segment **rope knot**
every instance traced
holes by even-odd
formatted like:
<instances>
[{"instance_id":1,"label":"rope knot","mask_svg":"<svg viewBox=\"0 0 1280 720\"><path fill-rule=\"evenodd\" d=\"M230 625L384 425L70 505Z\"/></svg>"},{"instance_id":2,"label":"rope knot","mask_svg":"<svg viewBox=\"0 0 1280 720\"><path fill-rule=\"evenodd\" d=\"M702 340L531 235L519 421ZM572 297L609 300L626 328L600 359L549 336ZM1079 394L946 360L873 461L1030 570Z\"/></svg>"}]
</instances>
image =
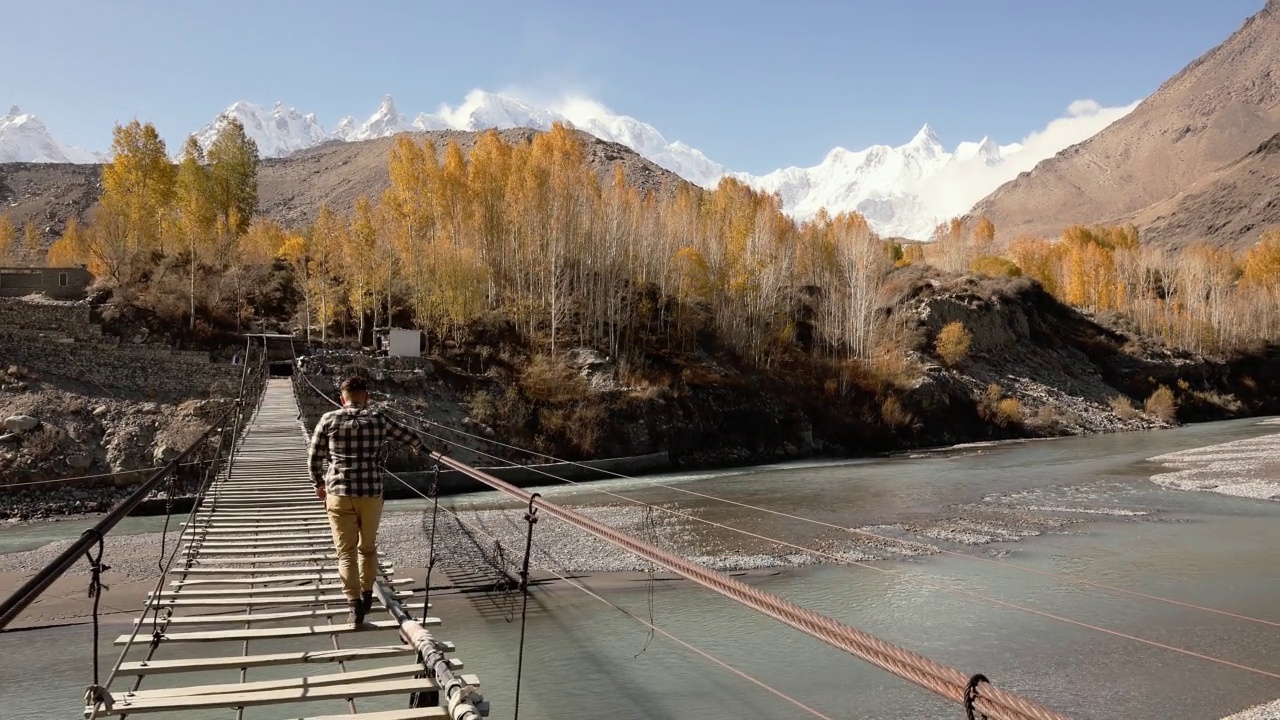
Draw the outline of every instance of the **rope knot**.
<instances>
[{"instance_id":1,"label":"rope knot","mask_svg":"<svg viewBox=\"0 0 1280 720\"><path fill-rule=\"evenodd\" d=\"M979 696L978 691L978 683L990 683L985 675L979 673L972 676L969 680L964 690L963 701L967 720L988 720L988 716L976 710L974 706Z\"/></svg>"}]
</instances>

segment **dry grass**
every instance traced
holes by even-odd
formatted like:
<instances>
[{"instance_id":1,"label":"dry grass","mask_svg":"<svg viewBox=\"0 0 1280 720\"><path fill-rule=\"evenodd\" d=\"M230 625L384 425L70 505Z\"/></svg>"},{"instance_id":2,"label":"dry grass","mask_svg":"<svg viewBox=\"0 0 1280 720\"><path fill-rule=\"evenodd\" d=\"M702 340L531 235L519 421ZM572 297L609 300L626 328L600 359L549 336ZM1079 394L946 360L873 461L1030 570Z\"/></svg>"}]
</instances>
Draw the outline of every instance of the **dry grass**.
<instances>
[{"instance_id":1,"label":"dry grass","mask_svg":"<svg viewBox=\"0 0 1280 720\"><path fill-rule=\"evenodd\" d=\"M1122 395L1117 395L1109 401L1112 412L1121 420L1128 421L1132 420L1137 417L1138 413L1129 397Z\"/></svg>"},{"instance_id":2,"label":"dry grass","mask_svg":"<svg viewBox=\"0 0 1280 720\"><path fill-rule=\"evenodd\" d=\"M1147 413L1156 417L1165 422L1174 422L1177 412L1177 404L1171 389L1164 385L1160 385L1145 401L1144 408Z\"/></svg>"}]
</instances>

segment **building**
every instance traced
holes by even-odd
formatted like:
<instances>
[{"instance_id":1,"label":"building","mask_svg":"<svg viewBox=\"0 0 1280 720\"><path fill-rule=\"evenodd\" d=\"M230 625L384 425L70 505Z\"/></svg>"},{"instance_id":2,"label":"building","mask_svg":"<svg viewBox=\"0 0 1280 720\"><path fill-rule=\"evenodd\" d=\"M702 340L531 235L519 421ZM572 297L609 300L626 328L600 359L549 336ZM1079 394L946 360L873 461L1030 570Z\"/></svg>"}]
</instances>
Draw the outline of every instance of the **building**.
<instances>
[{"instance_id":1,"label":"building","mask_svg":"<svg viewBox=\"0 0 1280 720\"><path fill-rule=\"evenodd\" d=\"M0 267L0 297L22 297L36 293L41 293L51 298L67 300L79 300L86 296L88 287L94 279L93 275L84 267Z\"/></svg>"}]
</instances>

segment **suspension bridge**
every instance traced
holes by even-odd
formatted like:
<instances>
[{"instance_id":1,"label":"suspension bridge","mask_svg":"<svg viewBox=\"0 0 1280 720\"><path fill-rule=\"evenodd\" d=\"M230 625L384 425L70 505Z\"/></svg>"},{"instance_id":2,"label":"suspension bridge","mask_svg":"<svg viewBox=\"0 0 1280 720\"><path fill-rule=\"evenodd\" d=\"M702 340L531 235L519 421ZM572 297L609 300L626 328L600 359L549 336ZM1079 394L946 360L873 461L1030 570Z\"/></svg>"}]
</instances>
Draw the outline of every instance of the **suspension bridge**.
<instances>
[{"instance_id":1,"label":"suspension bridge","mask_svg":"<svg viewBox=\"0 0 1280 720\"><path fill-rule=\"evenodd\" d=\"M239 720L268 705L308 720L448 718L470 720L490 715L477 675L465 673L453 643L435 636L446 623L429 614L430 571L435 562L434 517L443 511L463 526L467 522L439 505L437 493L422 494L432 505L431 560L424 585L418 589L380 554L375 606L362 629L342 621L347 613L327 519L308 478L306 440L296 393L312 392L329 397L306 379L267 378L264 361L253 374L246 368L239 400L213 427L0 605L0 630L15 618L72 565L87 558L92 570L94 667L85 698L84 717L97 718L149 714L160 717L212 717L210 711L229 711ZM957 704L967 717L1007 720L1064 720L1069 716L997 686L981 673L965 673L670 552L442 454L432 454L436 466L454 469L526 505L528 536L523 552L514 551L521 592L527 604L534 529L540 514L563 522ZM104 638L97 621L106 534L144 498L162 489L171 499L179 490L180 468L201 467L191 508L174 547L161 549L161 575L129 633ZM551 571L553 577L623 612L656 633L818 718L829 717L798 699L622 609L571 578ZM993 599L1000 604L1278 679L1280 675ZM1066 581L1280 627L1275 623L1066 577ZM98 643L108 639L121 648L117 662L105 673L98 666ZM373 697L381 707L397 697L403 709L359 709ZM517 669L513 716L518 718L520 673ZM430 438L424 425L443 426L406 414ZM518 662L523 665L523 611Z\"/></svg>"}]
</instances>

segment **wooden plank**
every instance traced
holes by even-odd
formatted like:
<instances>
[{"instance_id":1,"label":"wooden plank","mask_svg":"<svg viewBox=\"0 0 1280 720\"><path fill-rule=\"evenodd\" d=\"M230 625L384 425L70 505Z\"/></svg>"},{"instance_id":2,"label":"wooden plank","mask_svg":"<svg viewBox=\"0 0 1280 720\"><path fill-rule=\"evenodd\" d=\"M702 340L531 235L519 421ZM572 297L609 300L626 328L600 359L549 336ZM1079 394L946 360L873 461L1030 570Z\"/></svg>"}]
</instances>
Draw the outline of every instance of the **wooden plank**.
<instances>
[{"instance_id":1,"label":"wooden plank","mask_svg":"<svg viewBox=\"0 0 1280 720\"><path fill-rule=\"evenodd\" d=\"M335 685L316 688L304 687L252 692L233 692L171 698L137 699L121 698L109 709L99 705L97 709L98 716L205 709L250 707L306 701L329 700L405 694L439 689L434 681L426 678L404 679ZM94 711L94 707L86 707L86 716Z\"/></svg>"},{"instance_id":2,"label":"wooden plank","mask_svg":"<svg viewBox=\"0 0 1280 720\"><path fill-rule=\"evenodd\" d=\"M399 623L393 619L386 620L367 620L360 629L346 621L332 624L282 627L192 632L163 633L161 642L210 642L318 637L358 632L369 629L393 629L399 627ZM441 622L440 618L428 617L425 622L419 621L423 626L439 626ZM132 635L125 634L118 637L115 642L116 646L128 644ZM256 617L252 615L241 616L241 622L257 621Z\"/></svg>"},{"instance_id":3,"label":"wooden plank","mask_svg":"<svg viewBox=\"0 0 1280 720\"><path fill-rule=\"evenodd\" d=\"M318 536L318 533L272 534L245 534L210 535L206 542L253 541L266 541L301 540L312 539ZM331 538L331 533L323 536Z\"/></svg>"},{"instance_id":4,"label":"wooden plank","mask_svg":"<svg viewBox=\"0 0 1280 720\"><path fill-rule=\"evenodd\" d=\"M422 708L367 712L342 715L309 716L298 720L433 720L437 718L450 718L449 712L443 707L436 706Z\"/></svg>"},{"instance_id":5,"label":"wooden plank","mask_svg":"<svg viewBox=\"0 0 1280 720\"><path fill-rule=\"evenodd\" d=\"M284 549L302 547L306 548L325 545L333 546L332 536L319 535L310 538L294 540L275 541L258 539L254 540L228 541L211 539L201 543L197 549L216 549L220 550L250 548L269 548Z\"/></svg>"},{"instance_id":6,"label":"wooden plank","mask_svg":"<svg viewBox=\"0 0 1280 720\"><path fill-rule=\"evenodd\" d=\"M195 566L181 570L182 574L190 576L201 576L250 575L264 577L281 574L320 571L326 573L338 573L338 566L334 564L328 565L297 565L281 567L270 567L236 566L232 565L222 566L213 565L205 566ZM381 573L392 574L395 570L394 565L384 562L379 565Z\"/></svg>"},{"instance_id":7,"label":"wooden plank","mask_svg":"<svg viewBox=\"0 0 1280 720\"><path fill-rule=\"evenodd\" d=\"M223 543L212 541L201 543L194 547L190 547L183 551L183 555L287 555L292 552L314 552L324 550L333 550L333 538L318 537L312 541L295 541L284 544L269 544L265 546L250 542Z\"/></svg>"},{"instance_id":8,"label":"wooden plank","mask_svg":"<svg viewBox=\"0 0 1280 720\"><path fill-rule=\"evenodd\" d=\"M136 661L122 663L117 675L138 675L169 674L290 665L384 659L416 655L416 647L409 645L389 645L350 649L293 652L251 655L238 655L201 658L196 661L187 659ZM464 664L455 658L450 658L448 662L460 670Z\"/></svg>"},{"instance_id":9,"label":"wooden plank","mask_svg":"<svg viewBox=\"0 0 1280 720\"><path fill-rule=\"evenodd\" d=\"M318 545L311 548L279 549L269 549L257 551L248 548L232 549L211 549L192 553L192 558L196 561L205 561L219 563L232 563L227 557L247 556L246 564L259 563L264 560L278 560L282 562L299 562L291 558L302 558L306 561L318 559L336 560L337 556L331 542L328 547ZM385 558L385 554L378 553L379 558Z\"/></svg>"},{"instance_id":10,"label":"wooden plank","mask_svg":"<svg viewBox=\"0 0 1280 720\"><path fill-rule=\"evenodd\" d=\"M245 682L151 689L124 693L120 699L130 701L169 697L199 696L241 692L251 692L309 687L319 687L377 680L411 677L426 672L420 663L412 663L339 673L316 675L304 677Z\"/></svg>"},{"instance_id":11,"label":"wooden plank","mask_svg":"<svg viewBox=\"0 0 1280 720\"><path fill-rule=\"evenodd\" d=\"M221 538L227 536L242 536L246 535L260 537L264 537L294 534L314 534L328 530L327 525L322 529L314 527L297 528L285 527L274 528L269 526L244 529L210 528L192 528L185 531L190 535L198 535L205 538Z\"/></svg>"},{"instance_id":12,"label":"wooden plank","mask_svg":"<svg viewBox=\"0 0 1280 720\"><path fill-rule=\"evenodd\" d=\"M260 613L228 612L223 614L209 615L174 615L166 621L171 625L212 624L238 624L243 625L248 617L257 622L262 622L301 619L315 619L338 615L345 615L349 609L345 605L341 607L327 608L315 608L307 610ZM149 623L150 620L140 618L134 620L135 624Z\"/></svg>"},{"instance_id":13,"label":"wooden plank","mask_svg":"<svg viewBox=\"0 0 1280 720\"><path fill-rule=\"evenodd\" d=\"M215 585L241 585L275 583L302 583L330 581L340 579L340 574L336 571L331 572L287 574L273 577L269 576L261 577L230 577L208 578L189 580L175 580L170 582L170 586L177 587L201 587ZM294 568L300 571L306 568Z\"/></svg>"},{"instance_id":14,"label":"wooden plank","mask_svg":"<svg viewBox=\"0 0 1280 720\"><path fill-rule=\"evenodd\" d=\"M208 563L234 565L265 564L280 564L304 562L336 561L336 555L332 553L320 554L292 555L270 557L266 556L254 557L208 557ZM196 557L195 562L201 562L201 558Z\"/></svg>"},{"instance_id":15,"label":"wooden plank","mask_svg":"<svg viewBox=\"0 0 1280 720\"><path fill-rule=\"evenodd\" d=\"M341 583L330 583L321 585L296 585L277 587L215 589L208 589L200 588L196 589L162 590L158 596L162 598L175 597L194 597L243 596L255 597L265 595L275 595L302 592L319 592L340 591L343 587ZM395 586L409 585L414 581L410 578L401 578L382 582L386 585ZM148 597L152 597L153 593L148 593Z\"/></svg>"},{"instance_id":16,"label":"wooden plank","mask_svg":"<svg viewBox=\"0 0 1280 720\"><path fill-rule=\"evenodd\" d=\"M148 607L240 607L251 605L256 607L265 606L280 606L337 603L347 603L347 598L342 594L312 594L310 595L247 597L213 597L205 598L186 596L153 600L148 603ZM402 599L413 597L415 593L407 591L395 592L395 598Z\"/></svg>"}]
</instances>

